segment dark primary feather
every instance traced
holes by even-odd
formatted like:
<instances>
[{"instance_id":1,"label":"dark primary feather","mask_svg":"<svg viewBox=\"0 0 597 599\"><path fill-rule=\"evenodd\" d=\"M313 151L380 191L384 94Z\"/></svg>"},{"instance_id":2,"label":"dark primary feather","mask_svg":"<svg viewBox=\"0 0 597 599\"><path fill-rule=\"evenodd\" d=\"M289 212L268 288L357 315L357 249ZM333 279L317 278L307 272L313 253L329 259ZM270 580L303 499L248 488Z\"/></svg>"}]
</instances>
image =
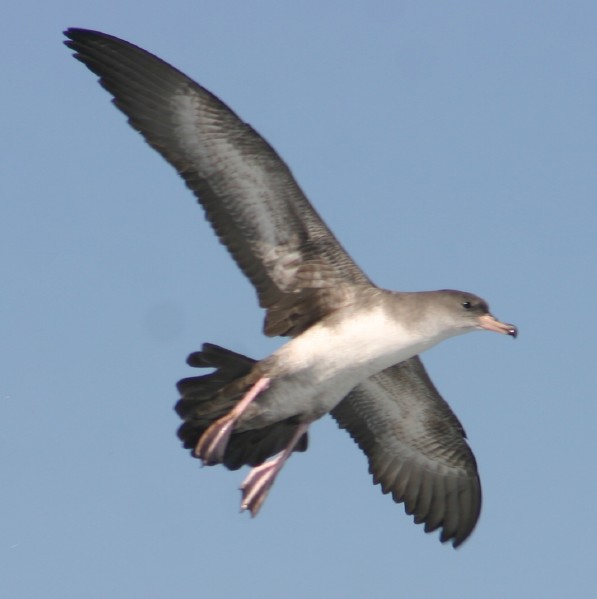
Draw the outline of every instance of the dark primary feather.
<instances>
[{"instance_id":1,"label":"dark primary feather","mask_svg":"<svg viewBox=\"0 0 597 599\"><path fill-rule=\"evenodd\" d=\"M426 533L442 527L440 539L444 542L452 540L455 547L461 544L471 533L478 519L481 507L481 489L475 458L466 441L463 428L447 404L438 393L418 358L413 358L375 375L355 388L331 413L341 427L346 429L368 457L370 471L376 484L380 484L384 493L391 493L395 501L404 502L406 512L413 515L416 523L425 523Z\"/></svg>"},{"instance_id":2,"label":"dark primary feather","mask_svg":"<svg viewBox=\"0 0 597 599\"><path fill-rule=\"evenodd\" d=\"M267 309L265 332L269 335L296 335L344 301L350 290L347 284L370 285L369 280L348 256L307 200L286 165L271 146L251 127L243 121L213 94L161 59L129 43L102 33L70 28L65 34L71 39L66 44L76 52L75 57L100 77L100 84L114 96L113 102L128 117L130 124L142 134L148 143L173 165L202 204L209 220L241 269L255 286L261 306Z\"/></svg>"}]
</instances>

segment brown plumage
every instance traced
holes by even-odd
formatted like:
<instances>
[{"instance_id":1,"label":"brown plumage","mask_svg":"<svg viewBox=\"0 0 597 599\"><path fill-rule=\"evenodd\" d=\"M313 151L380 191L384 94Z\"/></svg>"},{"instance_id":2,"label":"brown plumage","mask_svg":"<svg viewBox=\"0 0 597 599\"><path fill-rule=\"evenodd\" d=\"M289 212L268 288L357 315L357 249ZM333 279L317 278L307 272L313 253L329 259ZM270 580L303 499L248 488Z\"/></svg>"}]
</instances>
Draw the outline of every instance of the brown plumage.
<instances>
[{"instance_id":1,"label":"brown plumage","mask_svg":"<svg viewBox=\"0 0 597 599\"><path fill-rule=\"evenodd\" d=\"M175 408L183 421L178 433L185 447L209 463L220 461L231 470L246 465L255 467L243 486L243 502L255 514L277 474L268 465L281 465L291 452L306 450L308 424L328 411L366 453L373 479L429 531L441 528L440 540L458 546L469 536L480 516L481 490L475 459L466 441L463 428L429 378L417 354L449 336L480 328L516 336L516 327L495 320L484 301L474 295L456 291L405 293L390 292L376 288L349 256L307 200L287 166L271 146L212 93L154 55L118 38L90 30L68 29L66 43L80 61L99 76L101 85L113 96L113 102L145 140L174 167L200 202L218 237L256 289L260 306L266 310L264 333L293 337L287 344L260 362L208 343L188 359L191 366L214 369L210 374L181 380L178 386L181 397ZM215 440L206 449L200 446L208 434Z\"/></svg>"}]
</instances>

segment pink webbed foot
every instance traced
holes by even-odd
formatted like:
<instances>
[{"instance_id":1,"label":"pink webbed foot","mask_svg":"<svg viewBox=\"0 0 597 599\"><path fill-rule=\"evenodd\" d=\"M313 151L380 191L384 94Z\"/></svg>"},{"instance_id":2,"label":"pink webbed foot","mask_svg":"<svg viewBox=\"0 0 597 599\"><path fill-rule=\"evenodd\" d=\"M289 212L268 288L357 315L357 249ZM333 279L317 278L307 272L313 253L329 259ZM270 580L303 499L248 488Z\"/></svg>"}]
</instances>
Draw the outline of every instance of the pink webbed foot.
<instances>
[{"instance_id":1,"label":"pink webbed foot","mask_svg":"<svg viewBox=\"0 0 597 599\"><path fill-rule=\"evenodd\" d=\"M276 477L282 466L280 463L282 454L267 461L259 466L252 469L240 488L242 492L241 511L249 510L252 517L256 516L261 506L265 500L270 489L274 482Z\"/></svg>"},{"instance_id":2,"label":"pink webbed foot","mask_svg":"<svg viewBox=\"0 0 597 599\"><path fill-rule=\"evenodd\" d=\"M308 430L308 424L301 424L297 428L291 440L286 448L276 456L251 470L249 474L243 482L240 488L242 492L241 508L241 512L247 510L251 513L252 517L256 516L265 500L278 474L287 460L291 455L294 448L302 436Z\"/></svg>"},{"instance_id":3,"label":"pink webbed foot","mask_svg":"<svg viewBox=\"0 0 597 599\"><path fill-rule=\"evenodd\" d=\"M202 460L203 464L208 466L215 465L223 461L226 448L236 419L231 412L214 422L203 434L200 438L195 448L195 455Z\"/></svg>"},{"instance_id":4,"label":"pink webbed foot","mask_svg":"<svg viewBox=\"0 0 597 599\"><path fill-rule=\"evenodd\" d=\"M262 377L254 384L234 408L227 414L210 425L200 438L195 448L194 454L202 460L204 465L215 465L223 461L227 445L236 422L255 398L269 387L270 382L270 378L266 377Z\"/></svg>"}]
</instances>

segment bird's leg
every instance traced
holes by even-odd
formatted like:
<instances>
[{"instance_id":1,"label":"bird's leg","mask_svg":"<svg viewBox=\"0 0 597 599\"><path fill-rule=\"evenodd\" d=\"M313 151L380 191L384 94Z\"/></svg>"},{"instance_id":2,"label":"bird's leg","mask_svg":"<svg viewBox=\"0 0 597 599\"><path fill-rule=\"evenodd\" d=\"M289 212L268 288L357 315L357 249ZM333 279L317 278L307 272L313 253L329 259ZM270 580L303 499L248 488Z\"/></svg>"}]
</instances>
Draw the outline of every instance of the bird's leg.
<instances>
[{"instance_id":1,"label":"bird's leg","mask_svg":"<svg viewBox=\"0 0 597 599\"><path fill-rule=\"evenodd\" d=\"M202 435L197 444L194 452L196 456L202 460L204 465L214 465L222 462L231 433L236 422L255 398L269 387L271 378L266 377L261 377L248 391L233 409L229 413L212 423Z\"/></svg>"},{"instance_id":2,"label":"bird's leg","mask_svg":"<svg viewBox=\"0 0 597 599\"><path fill-rule=\"evenodd\" d=\"M286 461L292 453L294 448L304 434L307 432L309 424L305 423L297 426L295 432L290 441L284 450L271 459L252 469L242 484L240 488L242 492L241 511L248 509L253 517L256 516L276 478Z\"/></svg>"}]
</instances>

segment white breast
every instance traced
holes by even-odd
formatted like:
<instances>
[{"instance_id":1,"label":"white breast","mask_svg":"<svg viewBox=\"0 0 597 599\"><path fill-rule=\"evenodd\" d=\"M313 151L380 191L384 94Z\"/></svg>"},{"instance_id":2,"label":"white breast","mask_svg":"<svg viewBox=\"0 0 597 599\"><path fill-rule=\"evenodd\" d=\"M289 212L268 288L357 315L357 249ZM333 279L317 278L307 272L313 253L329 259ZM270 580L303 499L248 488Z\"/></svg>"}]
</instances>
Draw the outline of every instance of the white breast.
<instances>
[{"instance_id":1,"label":"white breast","mask_svg":"<svg viewBox=\"0 0 597 599\"><path fill-rule=\"evenodd\" d=\"M283 346L269 358L275 360L276 376L270 388L259 403L260 411L268 412L278 420L301 413L315 419L330 411L355 386L373 374L422 352L441 340L441 338L425 338L419 331L388 317L386 311L378 307L351 314L346 318L337 317L320 322Z\"/></svg>"}]
</instances>

